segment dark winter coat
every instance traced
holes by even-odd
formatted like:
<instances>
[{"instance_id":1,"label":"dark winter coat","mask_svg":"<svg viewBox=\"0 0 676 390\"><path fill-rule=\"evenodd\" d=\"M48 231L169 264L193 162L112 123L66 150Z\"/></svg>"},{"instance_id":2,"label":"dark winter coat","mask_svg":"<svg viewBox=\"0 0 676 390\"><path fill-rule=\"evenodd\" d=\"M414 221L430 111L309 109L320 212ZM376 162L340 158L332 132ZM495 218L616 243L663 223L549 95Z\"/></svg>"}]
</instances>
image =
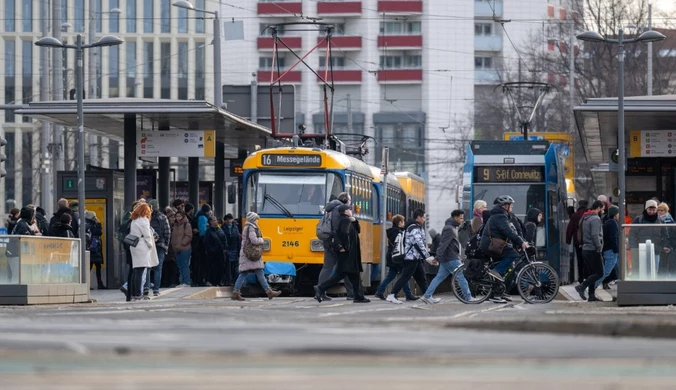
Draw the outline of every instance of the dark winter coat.
<instances>
[{"instance_id":1,"label":"dark winter coat","mask_svg":"<svg viewBox=\"0 0 676 390\"><path fill-rule=\"evenodd\" d=\"M589 210L582 216L582 250L587 251L591 251L602 252L603 244L603 232L601 219L593 210Z\"/></svg>"},{"instance_id":2,"label":"dark winter coat","mask_svg":"<svg viewBox=\"0 0 676 390\"><path fill-rule=\"evenodd\" d=\"M619 226L617 221L613 218L609 218L603 225L603 251L612 250L614 254L619 252Z\"/></svg>"},{"instance_id":3,"label":"dark winter coat","mask_svg":"<svg viewBox=\"0 0 676 390\"><path fill-rule=\"evenodd\" d=\"M53 227L53 233L54 233L53 237L69 238L73 238L75 237L73 233L72 228L70 225L59 223Z\"/></svg>"},{"instance_id":4,"label":"dark winter coat","mask_svg":"<svg viewBox=\"0 0 676 390\"><path fill-rule=\"evenodd\" d=\"M361 261L361 255L359 235L359 224L357 220L353 222L344 214L339 218L334 241L334 249L338 255L338 260L336 268L336 272L343 272L353 274L357 274L363 271Z\"/></svg>"},{"instance_id":5,"label":"dark winter coat","mask_svg":"<svg viewBox=\"0 0 676 390\"><path fill-rule=\"evenodd\" d=\"M158 234L159 238L155 243L156 244L156 248L164 250L165 254L168 250L171 240L171 228L167 217L162 213L158 211L153 211L151 217L150 221L150 225L154 231Z\"/></svg>"},{"instance_id":6,"label":"dark winter coat","mask_svg":"<svg viewBox=\"0 0 676 390\"><path fill-rule=\"evenodd\" d=\"M388 229L387 229L386 233L388 241L387 259L387 266L391 268L401 268L401 264L393 264L391 260L391 253L394 248L394 245L396 238L403 229L402 229L397 226L394 226Z\"/></svg>"},{"instance_id":7,"label":"dark winter coat","mask_svg":"<svg viewBox=\"0 0 676 390\"><path fill-rule=\"evenodd\" d=\"M96 222L92 219L87 219L85 222L87 231L90 233L92 238L97 237L99 241L99 245L97 249L92 251L92 248L87 248L90 252L90 263L103 263L102 242L101 238L103 234L102 224L100 222Z\"/></svg>"},{"instance_id":8,"label":"dark winter coat","mask_svg":"<svg viewBox=\"0 0 676 390\"><path fill-rule=\"evenodd\" d=\"M49 223L49 236L55 236L53 229L56 225L61 223L61 216L64 214L70 214L72 218L71 225L73 233L77 236L76 232L78 232L79 222L75 215L78 213L74 213L68 208L61 208L55 213L54 213Z\"/></svg>"},{"instance_id":9,"label":"dark winter coat","mask_svg":"<svg viewBox=\"0 0 676 390\"><path fill-rule=\"evenodd\" d=\"M227 239L224 232L220 228L216 227L208 227L203 238L205 250L209 256L218 255L223 256L225 251L228 246Z\"/></svg>"},{"instance_id":10,"label":"dark winter coat","mask_svg":"<svg viewBox=\"0 0 676 390\"><path fill-rule=\"evenodd\" d=\"M10 215L7 221L7 234L14 234L12 233L19 220L19 218L15 218L11 216Z\"/></svg>"},{"instance_id":11,"label":"dark winter coat","mask_svg":"<svg viewBox=\"0 0 676 390\"><path fill-rule=\"evenodd\" d=\"M518 258L519 256L518 252L514 249L513 244L520 248L524 241L517 233L516 229L510 221L508 213L500 205L496 205L491 211L490 217L486 226L483 230L480 245L481 252L487 253L491 237L499 238L507 241L507 244L504 249L502 254L502 258Z\"/></svg>"},{"instance_id":12,"label":"dark winter coat","mask_svg":"<svg viewBox=\"0 0 676 390\"><path fill-rule=\"evenodd\" d=\"M650 239L655 246L656 253L661 253L664 247L671 247L670 240L669 229L655 227L653 228L636 228L630 229L629 238L629 243L631 248L638 248L639 243L644 243ZM651 216L644 210L643 214L635 218L632 222L632 224L664 224L663 220L656 214Z\"/></svg>"},{"instance_id":13,"label":"dark winter coat","mask_svg":"<svg viewBox=\"0 0 676 390\"><path fill-rule=\"evenodd\" d=\"M438 249L442 236L440 233L436 232L435 233L432 237L431 236L432 240L429 251L432 256L434 256L438 250Z\"/></svg>"},{"instance_id":14,"label":"dark winter coat","mask_svg":"<svg viewBox=\"0 0 676 390\"><path fill-rule=\"evenodd\" d=\"M442 231L439 247L438 246L435 258L441 263L448 262L452 260L460 260L461 246L458 236L458 230L460 226L452 217L445 220L445 225Z\"/></svg>"},{"instance_id":15,"label":"dark winter coat","mask_svg":"<svg viewBox=\"0 0 676 390\"><path fill-rule=\"evenodd\" d=\"M579 228L579 223L583 215L586 211L586 207L580 207L571 217L567 228L566 235L566 244L570 245L572 242L576 248L580 247L581 243L577 240L577 232Z\"/></svg>"},{"instance_id":16,"label":"dark winter coat","mask_svg":"<svg viewBox=\"0 0 676 390\"><path fill-rule=\"evenodd\" d=\"M38 228L40 232L43 236L48 236L49 234L49 223L46 218L46 214L45 216L44 211L42 208L37 208L36 211L36 220Z\"/></svg>"},{"instance_id":17,"label":"dark winter coat","mask_svg":"<svg viewBox=\"0 0 676 390\"><path fill-rule=\"evenodd\" d=\"M229 261L238 262L238 256L241 246L242 239L237 225L234 222L230 225L225 224L221 227L226 237L228 245L227 252Z\"/></svg>"},{"instance_id":18,"label":"dark winter coat","mask_svg":"<svg viewBox=\"0 0 676 390\"><path fill-rule=\"evenodd\" d=\"M532 243L535 245L537 237L537 233L538 217L541 213L540 209L535 208L531 208L527 213L526 217L525 230L524 237L525 241Z\"/></svg>"}]
</instances>

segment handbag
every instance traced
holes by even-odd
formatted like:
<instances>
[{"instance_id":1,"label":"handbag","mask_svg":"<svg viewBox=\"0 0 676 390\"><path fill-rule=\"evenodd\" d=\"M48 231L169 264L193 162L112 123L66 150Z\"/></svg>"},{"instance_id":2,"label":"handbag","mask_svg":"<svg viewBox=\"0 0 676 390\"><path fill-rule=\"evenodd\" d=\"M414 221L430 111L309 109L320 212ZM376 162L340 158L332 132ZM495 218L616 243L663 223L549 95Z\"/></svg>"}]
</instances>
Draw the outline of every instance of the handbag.
<instances>
[{"instance_id":1,"label":"handbag","mask_svg":"<svg viewBox=\"0 0 676 390\"><path fill-rule=\"evenodd\" d=\"M263 251L263 244L253 244L248 238L248 230L244 236L247 237L242 249L244 254L248 260L253 261L257 261L261 260ZM257 228L256 233L257 237L261 237L260 232ZM251 226L247 226L248 229L251 229Z\"/></svg>"},{"instance_id":2,"label":"handbag","mask_svg":"<svg viewBox=\"0 0 676 390\"><path fill-rule=\"evenodd\" d=\"M135 247L139 244L140 237L133 235L131 233L126 235L123 241L123 244L129 247Z\"/></svg>"},{"instance_id":3,"label":"handbag","mask_svg":"<svg viewBox=\"0 0 676 390\"><path fill-rule=\"evenodd\" d=\"M507 244L506 240L496 237L491 237L490 226L490 222L487 227L487 234L489 235L490 239L489 245L487 251L489 256L495 258L501 257L504 250Z\"/></svg>"}]
</instances>

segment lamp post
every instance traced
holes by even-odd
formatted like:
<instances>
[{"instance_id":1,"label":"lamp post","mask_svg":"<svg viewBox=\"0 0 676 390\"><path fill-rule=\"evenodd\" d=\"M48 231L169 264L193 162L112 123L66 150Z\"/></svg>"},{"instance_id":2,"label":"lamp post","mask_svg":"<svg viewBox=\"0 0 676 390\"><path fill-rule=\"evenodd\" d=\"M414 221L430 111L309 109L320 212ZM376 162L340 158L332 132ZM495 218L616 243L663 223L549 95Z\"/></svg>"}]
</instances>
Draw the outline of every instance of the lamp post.
<instances>
[{"instance_id":1,"label":"lamp post","mask_svg":"<svg viewBox=\"0 0 676 390\"><path fill-rule=\"evenodd\" d=\"M84 86L83 83L83 53L84 49L108 46L120 45L124 41L117 36L106 35L99 40L85 45L82 41L82 35L78 33L75 45L68 45L53 37L44 37L35 42L35 45L41 47L51 47L61 49L76 49L76 87L78 130L78 145L77 154L78 162L77 166L78 188L78 203L80 219L79 224L80 251L81 259L84 259L86 254L86 239L84 221L85 209L85 183L84 142L83 98L82 94Z\"/></svg>"},{"instance_id":2,"label":"lamp post","mask_svg":"<svg viewBox=\"0 0 676 390\"><path fill-rule=\"evenodd\" d=\"M618 48L618 130L617 138L618 152L618 183L619 197L618 202L620 221L624 221L626 204L626 160L624 110L624 43L652 42L665 39L664 35L655 31L647 31L632 39L624 39L624 33L623 29L619 29L617 39L605 38L596 32L588 31L578 35L576 39L589 42L601 42L617 44ZM624 260L626 256L626 252L622 250L619 253L619 260L621 265L625 265Z\"/></svg>"},{"instance_id":3,"label":"lamp post","mask_svg":"<svg viewBox=\"0 0 676 390\"><path fill-rule=\"evenodd\" d=\"M221 38L219 13L218 10L214 11L209 11L195 8L188 0L178 0L172 4L173 6L197 12L201 12L214 15L213 24L213 31L214 37L213 41L214 47L214 104L219 109L223 109L222 93L221 70Z\"/></svg>"}]
</instances>

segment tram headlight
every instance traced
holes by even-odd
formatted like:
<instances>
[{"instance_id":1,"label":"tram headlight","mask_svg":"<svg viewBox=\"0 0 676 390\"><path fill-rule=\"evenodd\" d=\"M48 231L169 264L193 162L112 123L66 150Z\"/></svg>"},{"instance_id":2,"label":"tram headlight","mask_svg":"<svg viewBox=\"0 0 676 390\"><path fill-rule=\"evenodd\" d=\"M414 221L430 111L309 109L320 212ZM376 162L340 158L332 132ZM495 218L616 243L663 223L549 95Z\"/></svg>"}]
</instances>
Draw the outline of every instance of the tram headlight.
<instances>
[{"instance_id":1,"label":"tram headlight","mask_svg":"<svg viewBox=\"0 0 676 390\"><path fill-rule=\"evenodd\" d=\"M264 238L263 249L265 251L270 251L271 247L271 243L270 239Z\"/></svg>"},{"instance_id":2,"label":"tram headlight","mask_svg":"<svg viewBox=\"0 0 676 390\"><path fill-rule=\"evenodd\" d=\"M322 252L324 251L324 247L322 241L317 239L312 239L310 245L311 251L316 252Z\"/></svg>"}]
</instances>

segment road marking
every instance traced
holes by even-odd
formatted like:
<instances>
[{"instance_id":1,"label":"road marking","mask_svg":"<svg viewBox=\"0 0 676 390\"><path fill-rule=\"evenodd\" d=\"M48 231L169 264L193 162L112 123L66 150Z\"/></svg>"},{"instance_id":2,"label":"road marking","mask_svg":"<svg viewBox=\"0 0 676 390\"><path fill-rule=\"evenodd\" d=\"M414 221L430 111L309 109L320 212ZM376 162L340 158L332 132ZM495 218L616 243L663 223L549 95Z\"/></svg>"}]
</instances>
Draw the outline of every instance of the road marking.
<instances>
[{"instance_id":1,"label":"road marking","mask_svg":"<svg viewBox=\"0 0 676 390\"><path fill-rule=\"evenodd\" d=\"M406 307L399 306L394 307L388 307L376 309L365 309L337 312L323 313L318 315L318 317L328 317L340 315L347 315L363 313L367 313L383 311L391 311L400 310Z\"/></svg>"}]
</instances>

